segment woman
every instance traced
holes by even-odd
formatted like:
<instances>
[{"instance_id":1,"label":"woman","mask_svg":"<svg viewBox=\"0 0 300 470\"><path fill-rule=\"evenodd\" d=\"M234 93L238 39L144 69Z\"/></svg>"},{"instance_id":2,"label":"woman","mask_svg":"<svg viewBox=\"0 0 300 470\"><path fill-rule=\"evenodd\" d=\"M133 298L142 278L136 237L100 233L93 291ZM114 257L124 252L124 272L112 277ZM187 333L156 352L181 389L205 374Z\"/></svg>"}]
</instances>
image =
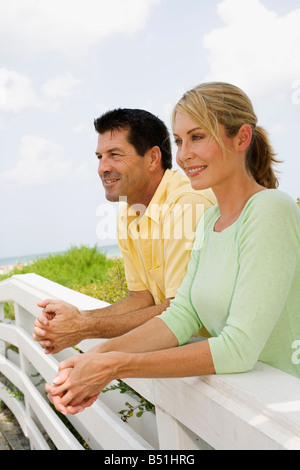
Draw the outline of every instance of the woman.
<instances>
[{"instance_id":1,"label":"woman","mask_svg":"<svg viewBox=\"0 0 300 470\"><path fill-rule=\"evenodd\" d=\"M300 338L300 210L290 197L276 189L278 185L272 166L276 161L266 133L259 125L250 100L239 88L225 83L210 83L201 85L186 93L176 106L173 113L173 129L177 148L177 162L190 178L193 189L213 188L219 204L205 213L198 227L188 272L175 298L166 312L122 337L114 339L60 364L60 371L53 385L47 385L46 389L58 410L64 413L75 413L92 404L98 394L112 379L134 377L179 377L246 372L251 370L259 360L300 378L300 369L292 360L292 344ZM213 337L201 342L186 344L188 340L203 324Z\"/></svg>"}]
</instances>

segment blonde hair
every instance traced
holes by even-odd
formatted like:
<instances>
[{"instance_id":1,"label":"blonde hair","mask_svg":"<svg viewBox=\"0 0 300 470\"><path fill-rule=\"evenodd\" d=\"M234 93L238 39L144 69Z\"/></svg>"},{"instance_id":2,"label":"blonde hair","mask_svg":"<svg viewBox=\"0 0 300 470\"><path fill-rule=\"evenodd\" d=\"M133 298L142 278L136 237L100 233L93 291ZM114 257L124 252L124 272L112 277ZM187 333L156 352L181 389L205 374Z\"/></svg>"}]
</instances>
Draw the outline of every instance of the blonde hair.
<instances>
[{"instance_id":1,"label":"blonde hair","mask_svg":"<svg viewBox=\"0 0 300 470\"><path fill-rule=\"evenodd\" d=\"M238 132L240 128L243 124L247 124L251 127L253 135L252 141L246 153L246 167L257 183L267 188L277 188L279 183L277 178L273 169L273 164L280 162L275 159L275 154L269 140L267 132L261 127L256 125L258 121L251 102L247 95L239 88L231 84L220 82L211 82L202 84L185 93L173 110L172 119L172 123L173 129L177 112L186 115L212 136L219 144L224 154L226 150L225 146L220 134L219 124L224 126L227 137L234 137Z\"/></svg>"}]
</instances>

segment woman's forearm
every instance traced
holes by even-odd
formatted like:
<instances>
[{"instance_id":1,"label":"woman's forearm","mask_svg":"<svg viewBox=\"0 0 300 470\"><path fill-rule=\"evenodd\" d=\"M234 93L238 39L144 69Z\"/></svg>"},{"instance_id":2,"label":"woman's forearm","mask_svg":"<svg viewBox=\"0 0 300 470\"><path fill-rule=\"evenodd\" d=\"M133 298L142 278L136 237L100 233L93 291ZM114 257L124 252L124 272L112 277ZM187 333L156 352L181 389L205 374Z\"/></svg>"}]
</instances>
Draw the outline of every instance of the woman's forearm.
<instances>
[{"instance_id":1,"label":"woman's forearm","mask_svg":"<svg viewBox=\"0 0 300 470\"><path fill-rule=\"evenodd\" d=\"M208 341L177 347L178 343L176 338L163 321L158 318L120 338L109 341L100 347L94 348L87 353L69 359L60 364L60 371L52 386L47 383L47 392L54 397L59 396L59 410L64 412L77 413L79 408L85 408L86 399L90 403L91 398L95 396L114 379L139 378L164 378L187 377L216 374ZM124 336L128 337L124 342Z\"/></svg>"},{"instance_id":2,"label":"woman's forearm","mask_svg":"<svg viewBox=\"0 0 300 470\"><path fill-rule=\"evenodd\" d=\"M118 365L118 378L122 379L129 378L155 378L190 377L215 374L215 370L208 340L203 342L191 344L184 346L164 350L133 354L125 354L124 360Z\"/></svg>"}]
</instances>

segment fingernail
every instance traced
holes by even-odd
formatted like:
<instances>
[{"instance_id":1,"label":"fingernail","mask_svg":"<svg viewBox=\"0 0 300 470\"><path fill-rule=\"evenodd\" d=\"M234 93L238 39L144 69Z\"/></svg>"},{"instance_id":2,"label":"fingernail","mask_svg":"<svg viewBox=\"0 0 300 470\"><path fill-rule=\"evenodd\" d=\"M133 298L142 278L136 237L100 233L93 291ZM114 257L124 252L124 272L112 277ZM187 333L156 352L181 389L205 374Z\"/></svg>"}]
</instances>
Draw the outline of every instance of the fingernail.
<instances>
[{"instance_id":1,"label":"fingernail","mask_svg":"<svg viewBox=\"0 0 300 470\"><path fill-rule=\"evenodd\" d=\"M57 377L53 380L53 384L56 385L60 383L61 383L61 378L59 377Z\"/></svg>"}]
</instances>

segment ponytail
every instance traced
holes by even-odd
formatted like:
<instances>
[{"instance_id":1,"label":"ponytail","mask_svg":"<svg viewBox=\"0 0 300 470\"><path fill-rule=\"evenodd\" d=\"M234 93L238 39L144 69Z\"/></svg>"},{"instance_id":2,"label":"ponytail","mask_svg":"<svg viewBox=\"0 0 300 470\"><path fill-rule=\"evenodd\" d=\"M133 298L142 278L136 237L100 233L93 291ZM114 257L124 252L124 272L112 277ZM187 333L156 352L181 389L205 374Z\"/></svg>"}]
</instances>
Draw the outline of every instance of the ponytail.
<instances>
[{"instance_id":1,"label":"ponytail","mask_svg":"<svg viewBox=\"0 0 300 470\"><path fill-rule=\"evenodd\" d=\"M258 184L259 184L269 189L278 189L279 182L272 167L274 163L279 163L279 161L275 159L275 153L270 143L268 134L261 126L257 126L254 132L254 138L246 156L246 167Z\"/></svg>"}]
</instances>

